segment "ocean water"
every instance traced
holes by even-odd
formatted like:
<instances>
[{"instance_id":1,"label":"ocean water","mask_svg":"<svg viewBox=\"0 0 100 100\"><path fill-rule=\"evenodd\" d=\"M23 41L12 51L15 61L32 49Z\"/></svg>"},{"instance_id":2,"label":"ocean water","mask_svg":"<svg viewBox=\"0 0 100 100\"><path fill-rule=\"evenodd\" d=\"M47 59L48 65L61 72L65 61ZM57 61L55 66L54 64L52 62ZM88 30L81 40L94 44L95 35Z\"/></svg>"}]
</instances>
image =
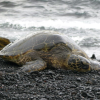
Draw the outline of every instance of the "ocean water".
<instances>
[{"instance_id":1,"label":"ocean water","mask_svg":"<svg viewBox=\"0 0 100 100\"><path fill-rule=\"evenodd\" d=\"M23 38L22 37L35 31L44 30L52 30L60 32L65 34L72 38L72 39L84 49L87 54L91 57L92 54L95 54L96 56L100 56L100 0L0 0L0 36L5 37L13 41L19 38Z\"/></svg>"}]
</instances>

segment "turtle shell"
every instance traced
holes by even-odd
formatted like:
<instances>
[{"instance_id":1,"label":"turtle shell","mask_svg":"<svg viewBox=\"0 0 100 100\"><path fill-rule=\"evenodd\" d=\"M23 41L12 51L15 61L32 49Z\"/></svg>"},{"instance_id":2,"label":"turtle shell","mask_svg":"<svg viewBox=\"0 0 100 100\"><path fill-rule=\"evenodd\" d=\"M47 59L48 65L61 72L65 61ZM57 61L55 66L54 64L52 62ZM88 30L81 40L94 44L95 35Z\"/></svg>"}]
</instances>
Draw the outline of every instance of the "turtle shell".
<instances>
[{"instance_id":1,"label":"turtle shell","mask_svg":"<svg viewBox=\"0 0 100 100\"><path fill-rule=\"evenodd\" d=\"M57 32L51 31L40 31L42 32L38 31L40 32L36 32L29 35L21 39L17 40L16 41L11 43L4 48L0 51L0 55L9 56L14 56L22 54L28 51L29 50L37 50L35 51L40 50L42 50L46 48L48 48L48 50L56 45L60 43L62 43L66 44L67 47L73 51L80 51L84 52L75 42L65 35L63 33L63 35Z\"/></svg>"}]
</instances>

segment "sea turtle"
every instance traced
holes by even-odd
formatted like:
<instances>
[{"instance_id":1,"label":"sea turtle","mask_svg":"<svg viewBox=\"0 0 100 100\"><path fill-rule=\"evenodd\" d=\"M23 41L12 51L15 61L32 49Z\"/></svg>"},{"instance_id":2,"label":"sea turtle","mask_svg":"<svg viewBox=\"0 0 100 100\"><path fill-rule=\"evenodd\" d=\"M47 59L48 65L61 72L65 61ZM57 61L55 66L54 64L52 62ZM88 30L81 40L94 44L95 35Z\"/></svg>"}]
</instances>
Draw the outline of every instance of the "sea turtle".
<instances>
[{"instance_id":1,"label":"sea turtle","mask_svg":"<svg viewBox=\"0 0 100 100\"><path fill-rule=\"evenodd\" d=\"M18 40L12 43L11 43L4 48L0 52L0 57L4 59L12 62L17 63L17 64L23 66L18 70L21 72L26 72L39 71L44 69L47 67L61 68L65 69L70 70L81 72L85 72L93 70L99 70L100 68L100 64L97 62L91 60L87 55L75 42L65 35L57 32L51 31L38 31L40 32L36 32L29 35L24 38Z\"/></svg>"}]
</instances>

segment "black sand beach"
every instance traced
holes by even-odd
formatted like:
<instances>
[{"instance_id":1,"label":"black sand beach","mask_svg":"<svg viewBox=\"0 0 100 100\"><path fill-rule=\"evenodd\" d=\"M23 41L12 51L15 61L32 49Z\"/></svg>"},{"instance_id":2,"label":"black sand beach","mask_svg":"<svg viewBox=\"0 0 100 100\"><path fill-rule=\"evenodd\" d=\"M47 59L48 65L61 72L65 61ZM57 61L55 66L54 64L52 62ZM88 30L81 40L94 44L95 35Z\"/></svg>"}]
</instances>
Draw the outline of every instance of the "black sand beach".
<instances>
[{"instance_id":1,"label":"black sand beach","mask_svg":"<svg viewBox=\"0 0 100 100\"><path fill-rule=\"evenodd\" d=\"M1 77L0 78L0 100L100 100L100 72L96 72L80 73L64 70L56 69L50 70L52 69L46 69L46 70L38 72L34 72L26 74L27 73L20 73L10 74L6 74ZM16 65L12 63L6 62L1 59L0 60L0 71L9 73L11 72L15 72L15 71L20 68Z\"/></svg>"},{"instance_id":2,"label":"black sand beach","mask_svg":"<svg viewBox=\"0 0 100 100\"><path fill-rule=\"evenodd\" d=\"M93 54L94 54L100 57L100 0L0 0L0 37L4 37L9 39L12 43L15 40L22 38L25 36L29 35L34 32L39 31L47 30L56 31L64 34L71 38L86 52L89 57ZM93 72L82 73L78 73L70 71L57 69L48 69L38 72L34 72L26 74L27 73L15 73L19 68L18 66L12 63L3 61L0 57L0 71L4 73L6 72L9 73L13 72L13 74L8 74L0 75L0 100L100 100L100 72L92 71ZM20 49L28 48L30 46L26 44L25 44L24 48Z\"/></svg>"}]
</instances>

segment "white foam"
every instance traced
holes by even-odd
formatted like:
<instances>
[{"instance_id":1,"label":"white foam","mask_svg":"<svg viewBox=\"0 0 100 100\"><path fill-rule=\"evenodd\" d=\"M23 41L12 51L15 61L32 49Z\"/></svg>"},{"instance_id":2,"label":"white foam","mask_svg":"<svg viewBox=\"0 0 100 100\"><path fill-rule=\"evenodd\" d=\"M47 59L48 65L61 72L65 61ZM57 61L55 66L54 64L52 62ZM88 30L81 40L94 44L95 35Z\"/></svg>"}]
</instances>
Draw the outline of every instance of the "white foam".
<instances>
[{"instance_id":1,"label":"white foam","mask_svg":"<svg viewBox=\"0 0 100 100\"><path fill-rule=\"evenodd\" d=\"M75 28L90 29L100 29L100 23L99 19L79 19L65 18L55 18L57 19L53 18L22 18L24 19L20 18L20 19L18 18L14 19L16 18L12 19L7 19L7 17L5 21L5 17L3 21L2 19L3 24L5 22L9 22L7 23L14 25L19 25L25 28L34 27L40 27L51 28L49 27L58 29L65 28L63 29L71 28ZM1 24L1 19L0 22Z\"/></svg>"},{"instance_id":2,"label":"white foam","mask_svg":"<svg viewBox=\"0 0 100 100\"><path fill-rule=\"evenodd\" d=\"M84 39L84 37L77 36L75 37L70 37L75 41L80 41Z\"/></svg>"}]
</instances>

